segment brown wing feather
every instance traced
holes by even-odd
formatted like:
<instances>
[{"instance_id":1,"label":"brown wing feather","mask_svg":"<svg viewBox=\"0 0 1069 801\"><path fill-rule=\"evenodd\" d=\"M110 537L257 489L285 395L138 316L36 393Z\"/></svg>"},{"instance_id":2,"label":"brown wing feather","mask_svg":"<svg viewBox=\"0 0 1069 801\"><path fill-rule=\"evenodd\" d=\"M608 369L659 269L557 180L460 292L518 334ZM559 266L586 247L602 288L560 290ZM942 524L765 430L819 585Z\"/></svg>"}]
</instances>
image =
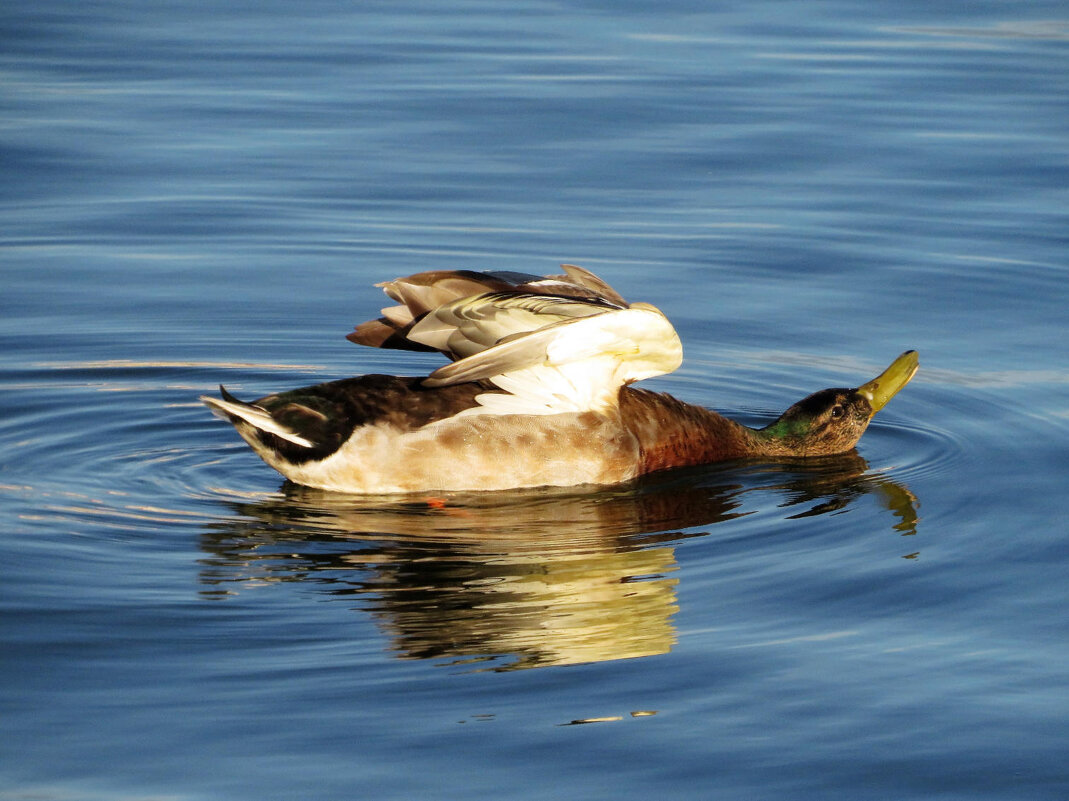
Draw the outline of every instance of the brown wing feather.
<instances>
[{"instance_id":1,"label":"brown wing feather","mask_svg":"<svg viewBox=\"0 0 1069 801\"><path fill-rule=\"evenodd\" d=\"M544 276L508 271L435 270L423 272L379 284L388 296L399 304L382 310L384 316L359 324L346 338L357 344L379 348L391 348L418 351L435 350L407 338L412 327L429 312L452 301L491 292L512 292L522 294L577 298L599 301L623 308L627 306L626 301L606 283L589 271L573 265L562 265L565 274Z\"/></svg>"}]
</instances>

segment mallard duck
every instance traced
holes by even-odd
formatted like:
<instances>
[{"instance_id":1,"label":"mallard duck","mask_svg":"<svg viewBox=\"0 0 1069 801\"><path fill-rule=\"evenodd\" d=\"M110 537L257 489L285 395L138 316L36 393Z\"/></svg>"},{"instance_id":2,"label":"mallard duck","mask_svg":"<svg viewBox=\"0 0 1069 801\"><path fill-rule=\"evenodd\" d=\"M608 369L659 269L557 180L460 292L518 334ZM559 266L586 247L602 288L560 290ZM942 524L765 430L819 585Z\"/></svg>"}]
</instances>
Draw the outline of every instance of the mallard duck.
<instances>
[{"instance_id":1,"label":"mallard duck","mask_svg":"<svg viewBox=\"0 0 1069 801\"><path fill-rule=\"evenodd\" d=\"M297 484L350 493L377 493L504 489L548 485L617 484L654 471L748 457L779 459L832 455L852 450L873 417L914 375L919 361L915 351L904 352L882 374L858 387L825 389L802 399L766 427L755 429L668 395L631 387L635 381L674 371L683 361L679 335L661 311L648 303L628 303L603 280L581 268L566 264L561 275L537 276L512 272L430 271L379 284L396 304L382 310L382 317L357 326L347 339L364 346L442 352L451 362L422 377L366 375L270 395L247 404L221 388L221 398L201 397L216 414L226 419L265 462Z\"/></svg>"}]
</instances>

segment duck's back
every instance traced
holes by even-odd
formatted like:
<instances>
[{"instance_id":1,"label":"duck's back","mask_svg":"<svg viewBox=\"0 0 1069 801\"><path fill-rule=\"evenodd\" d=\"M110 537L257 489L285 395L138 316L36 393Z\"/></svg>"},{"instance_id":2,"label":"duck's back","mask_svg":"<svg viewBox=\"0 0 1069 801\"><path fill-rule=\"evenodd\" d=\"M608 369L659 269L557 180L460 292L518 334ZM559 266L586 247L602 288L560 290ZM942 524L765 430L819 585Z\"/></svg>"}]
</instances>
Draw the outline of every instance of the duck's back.
<instances>
[{"instance_id":1,"label":"duck's back","mask_svg":"<svg viewBox=\"0 0 1069 801\"><path fill-rule=\"evenodd\" d=\"M310 449L264 431L264 441L294 463L320 460L338 450L358 429L378 426L391 428L400 433L411 431L452 416L477 405L475 398L484 389L477 384L466 384L434 389L423 387L421 378L368 374L270 395L253 402L253 406L263 409L280 424L313 445Z\"/></svg>"}]
</instances>

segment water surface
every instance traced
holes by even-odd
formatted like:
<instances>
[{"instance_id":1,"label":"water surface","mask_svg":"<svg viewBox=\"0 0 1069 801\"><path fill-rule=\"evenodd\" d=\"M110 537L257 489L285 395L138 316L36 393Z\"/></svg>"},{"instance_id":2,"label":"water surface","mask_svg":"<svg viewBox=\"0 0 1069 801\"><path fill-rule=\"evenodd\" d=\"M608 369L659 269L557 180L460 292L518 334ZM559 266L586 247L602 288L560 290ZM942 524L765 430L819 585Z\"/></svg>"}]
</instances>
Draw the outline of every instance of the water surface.
<instances>
[{"instance_id":1,"label":"water surface","mask_svg":"<svg viewBox=\"0 0 1069 801\"><path fill-rule=\"evenodd\" d=\"M1066 333L1069 182L1069 20L1060 4L752 4L730 11L688 3L539 3L223 5L16 2L1 21L0 266L0 798L472 798L574 798L1063 799L1069 786L1066 491L1069 385ZM682 370L647 384L757 425L816 388L862 383L908 347L921 352L921 373L876 419L855 455L807 464L729 464L662 475L627 487L364 500L287 486L195 399L222 383L243 398L365 372L423 373L438 364L431 356L358 350L343 335L382 304L371 283L423 269L453 267L551 272L563 260L594 269L630 299L655 303L676 323L687 353Z\"/></svg>"}]
</instances>

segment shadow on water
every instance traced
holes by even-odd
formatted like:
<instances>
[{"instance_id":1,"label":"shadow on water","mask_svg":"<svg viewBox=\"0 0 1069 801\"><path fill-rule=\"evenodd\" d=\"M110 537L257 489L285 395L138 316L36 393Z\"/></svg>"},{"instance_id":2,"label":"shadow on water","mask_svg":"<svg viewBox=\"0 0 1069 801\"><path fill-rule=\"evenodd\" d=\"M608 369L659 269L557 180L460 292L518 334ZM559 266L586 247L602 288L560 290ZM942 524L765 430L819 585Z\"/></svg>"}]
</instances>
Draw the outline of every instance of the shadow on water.
<instances>
[{"instance_id":1,"label":"shadow on water","mask_svg":"<svg viewBox=\"0 0 1069 801\"><path fill-rule=\"evenodd\" d=\"M715 526L772 508L780 521L835 513L871 493L892 515L891 529L907 536L916 533L918 501L906 487L869 469L863 458L853 455L794 465L736 465L666 473L625 487L578 494L573 490L528 490L511 493L453 494L444 497L358 498L286 484L280 497L232 504L237 516L202 533L201 546L206 553L201 574L205 596L232 594L243 585L306 580L370 613L390 640L392 652L402 659L446 659L478 669L509 670L649 656L669 652L675 640L677 544L689 538L713 536Z\"/></svg>"}]
</instances>

